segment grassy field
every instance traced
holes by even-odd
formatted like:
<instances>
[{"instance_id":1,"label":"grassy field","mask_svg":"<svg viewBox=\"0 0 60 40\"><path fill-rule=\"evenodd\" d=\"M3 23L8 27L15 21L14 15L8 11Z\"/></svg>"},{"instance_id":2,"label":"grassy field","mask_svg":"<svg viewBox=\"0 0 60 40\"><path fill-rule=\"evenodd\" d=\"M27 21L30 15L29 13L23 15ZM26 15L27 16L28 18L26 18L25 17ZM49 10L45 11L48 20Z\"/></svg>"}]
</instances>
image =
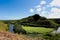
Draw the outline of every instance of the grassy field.
<instances>
[{"instance_id":1,"label":"grassy field","mask_svg":"<svg viewBox=\"0 0 60 40\"><path fill-rule=\"evenodd\" d=\"M53 28L49 28L39 27L28 27L30 26L26 27L28 26L23 26L23 29L27 31L29 33L40 33L44 34L50 32L54 30Z\"/></svg>"},{"instance_id":2,"label":"grassy field","mask_svg":"<svg viewBox=\"0 0 60 40\"><path fill-rule=\"evenodd\" d=\"M0 30L7 31L8 27L6 23L5 25L4 23L0 21Z\"/></svg>"}]
</instances>

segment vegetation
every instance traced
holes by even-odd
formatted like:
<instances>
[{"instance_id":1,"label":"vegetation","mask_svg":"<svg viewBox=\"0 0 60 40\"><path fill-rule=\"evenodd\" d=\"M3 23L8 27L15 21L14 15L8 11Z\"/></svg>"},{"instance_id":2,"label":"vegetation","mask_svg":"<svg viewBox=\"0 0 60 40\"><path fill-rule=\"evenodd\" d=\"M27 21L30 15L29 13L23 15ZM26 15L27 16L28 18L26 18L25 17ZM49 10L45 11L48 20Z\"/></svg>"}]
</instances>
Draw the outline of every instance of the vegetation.
<instances>
[{"instance_id":1,"label":"vegetation","mask_svg":"<svg viewBox=\"0 0 60 40\"><path fill-rule=\"evenodd\" d=\"M44 39L49 40L60 40L60 34L51 34L49 33L41 37Z\"/></svg>"},{"instance_id":2,"label":"vegetation","mask_svg":"<svg viewBox=\"0 0 60 40\"><path fill-rule=\"evenodd\" d=\"M36 37L37 39L36 40L39 40L39 39L45 39L45 40L60 40L60 34L51 34L52 31L58 27L58 25L60 26L60 19L57 19L55 20L55 19L48 19L44 17L41 17L40 15L37 14L30 16L26 18L20 19L20 20L3 20L2 21L0 20L0 30L3 30L3 31L8 31L8 26L9 26L9 24L14 24L14 29L13 29L15 33L18 33L21 36L22 34L40 34L40 36L39 37ZM23 35L24 38L26 39L27 36L26 35ZM28 39L30 40L31 39L32 40L33 38L31 37L30 38L27 38ZM43 37L41 38L41 37ZM21 33L21 34L20 34ZM41 36L42 35L42 36ZM34 39L35 40L35 39Z\"/></svg>"},{"instance_id":3,"label":"vegetation","mask_svg":"<svg viewBox=\"0 0 60 40\"><path fill-rule=\"evenodd\" d=\"M49 28L39 27L33 27L27 26L23 26L23 29L26 30L27 33L38 34L45 34L50 32L54 30L53 28Z\"/></svg>"},{"instance_id":4,"label":"vegetation","mask_svg":"<svg viewBox=\"0 0 60 40\"><path fill-rule=\"evenodd\" d=\"M30 26L38 27L42 27L53 28L57 28L58 24L56 23L57 21L56 22L52 19L48 19L44 17L39 16L41 15L36 14L31 16L18 20L3 20L3 22L8 24L11 23L15 24L16 23L23 25ZM58 22L60 22L59 20Z\"/></svg>"},{"instance_id":5,"label":"vegetation","mask_svg":"<svg viewBox=\"0 0 60 40\"><path fill-rule=\"evenodd\" d=\"M28 26L41 27L54 28L56 28L58 26L57 23L53 22L55 21L49 20L47 18L39 16L40 15L36 14L35 15L27 17L28 18L24 18L22 19L17 21L18 24L20 24Z\"/></svg>"},{"instance_id":6,"label":"vegetation","mask_svg":"<svg viewBox=\"0 0 60 40\"><path fill-rule=\"evenodd\" d=\"M25 35L20 34L22 35L15 34L8 32L4 31L0 31L0 40L45 40L43 38L39 37L30 37L29 35L29 37Z\"/></svg>"},{"instance_id":7,"label":"vegetation","mask_svg":"<svg viewBox=\"0 0 60 40\"><path fill-rule=\"evenodd\" d=\"M55 23L60 24L60 18L57 18L53 19L48 19L54 21Z\"/></svg>"},{"instance_id":8,"label":"vegetation","mask_svg":"<svg viewBox=\"0 0 60 40\"><path fill-rule=\"evenodd\" d=\"M15 24L14 29L13 29L15 33L19 33L26 34L26 32L22 27L21 25Z\"/></svg>"},{"instance_id":9,"label":"vegetation","mask_svg":"<svg viewBox=\"0 0 60 40\"><path fill-rule=\"evenodd\" d=\"M0 30L7 31L8 31L8 25L3 23L4 22L0 21Z\"/></svg>"}]
</instances>

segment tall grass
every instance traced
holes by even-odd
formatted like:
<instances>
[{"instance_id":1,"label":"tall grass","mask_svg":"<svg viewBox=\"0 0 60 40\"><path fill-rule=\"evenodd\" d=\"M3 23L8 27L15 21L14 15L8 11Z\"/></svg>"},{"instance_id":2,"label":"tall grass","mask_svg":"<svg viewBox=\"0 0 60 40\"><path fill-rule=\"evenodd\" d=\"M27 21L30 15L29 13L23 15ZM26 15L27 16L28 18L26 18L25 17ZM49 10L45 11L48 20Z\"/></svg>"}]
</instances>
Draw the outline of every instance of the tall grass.
<instances>
[{"instance_id":1,"label":"tall grass","mask_svg":"<svg viewBox=\"0 0 60 40\"><path fill-rule=\"evenodd\" d=\"M7 31L8 29L8 25L3 23L4 22L0 21L0 30Z\"/></svg>"}]
</instances>

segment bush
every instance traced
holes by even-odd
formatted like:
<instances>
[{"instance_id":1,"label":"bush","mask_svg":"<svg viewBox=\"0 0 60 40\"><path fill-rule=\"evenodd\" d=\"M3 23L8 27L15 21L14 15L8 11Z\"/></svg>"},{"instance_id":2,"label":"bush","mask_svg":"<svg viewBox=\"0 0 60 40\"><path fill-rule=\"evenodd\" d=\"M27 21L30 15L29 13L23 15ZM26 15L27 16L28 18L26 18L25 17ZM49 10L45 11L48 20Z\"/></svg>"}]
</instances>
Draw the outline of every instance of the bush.
<instances>
[{"instance_id":1,"label":"bush","mask_svg":"<svg viewBox=\"0 0 60 40\"><path fill-rule=\"evenodd\" d=\"M60 40L60 34L51 34L49 33L43 36L43 38L47 40Z\"/></svg>"},{"instance_id":2,"label":"bush","mask_svg":"<svg viewBox=\"0 0 60 40\"><path fill-rule=\"evenodd\" d=\"M13 29L15 33L17 33L20 34L18 33L26 34L26 32L22 27L22 25L16 24L15 23L14 29Z\"/></svg>"}]
</instances>

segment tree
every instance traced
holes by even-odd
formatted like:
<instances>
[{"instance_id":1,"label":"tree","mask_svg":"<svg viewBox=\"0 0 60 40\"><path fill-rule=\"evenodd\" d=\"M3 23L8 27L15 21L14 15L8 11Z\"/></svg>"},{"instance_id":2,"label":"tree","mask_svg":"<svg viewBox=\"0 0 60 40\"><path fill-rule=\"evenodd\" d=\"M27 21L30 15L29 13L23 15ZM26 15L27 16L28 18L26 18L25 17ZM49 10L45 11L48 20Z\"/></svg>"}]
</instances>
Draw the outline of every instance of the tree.
<instances>
[{"instance_id":1,"label":"tree","mask_svg":"<svg viewBox=\"0 0 60 40\"><path fill-rule=\"evenodd\" d=\"M13 32L20 34L18 33L26 34L26 31L21 27L23 26L16 23L13 30L15 31Z\"/></svg>"}]
</instances>

